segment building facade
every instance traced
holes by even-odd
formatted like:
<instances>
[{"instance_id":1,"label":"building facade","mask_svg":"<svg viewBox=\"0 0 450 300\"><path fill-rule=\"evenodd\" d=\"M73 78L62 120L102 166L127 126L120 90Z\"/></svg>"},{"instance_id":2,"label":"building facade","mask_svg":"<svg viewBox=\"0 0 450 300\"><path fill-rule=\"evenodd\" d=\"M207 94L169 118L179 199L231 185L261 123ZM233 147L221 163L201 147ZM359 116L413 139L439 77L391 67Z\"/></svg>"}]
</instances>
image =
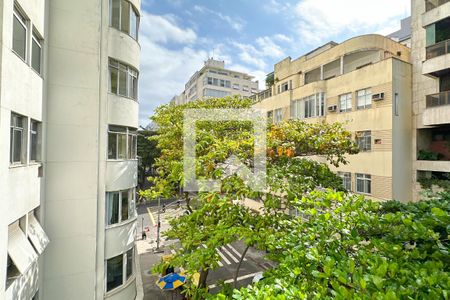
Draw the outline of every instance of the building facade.
<instances>
[{"instance_id":1,"label":"building facade","mask_svg":"<svg viewBox=\"0 0 450 300\"><path fill-rule=\"evenodd\" d=\"M411 49L413 69L412 77L413 81L413 160L414 199L420 199L421 179L430 179L437 182L441 180L450 181L450 65L450 0L412 0L412 49Z\"/></svg>"},{"instance_id":2,"label":"building facade","mask_svg":"<svg viewBox=\"0 0 450 300\"><path fill-rule=\"evenodd\" d=\"M48 242L48 238L41 225L43 206L42 199L43 167L41 146L43 135L43 119L44 115L43 94L45 88L42 43L48 34L45 22L46 9L44 1L22 1L5 0L0 2L0 146L0 186L2 207L0 213L0 299L36 299L39 288L39 279L43 277L42 261Z\"/></svg>"},{"instance_id":3,"label":"building facade","mask_svg":"<svg viewBox=\"0 0 450 300\"><path fill-rule=\"evenodd\" d=\"M347 129L352 132L360 148L360 154L347 156L349 163L338 168L329 166L341 176L345 187L349 190L379 200L395 199L408 202L411 198L411 180L409 175L411 171L411 69L409 48L388 38L378 35L366 35L353 38L340 44L330 42L294 60L289 57L276 64L274 68L274 84L270 89L253 96L256 102L255 107L267 110L269 118L276 122L291 118L300 119L306 122L342 122Z\"/></svg>"},{"instance_id":4,"label":"building facade","mask_svg":"<svg viewBox=\"0 0 450 300\"><path fill-rule=\"evenodd\" d=\"M140 12L140 0L120 0L40 1L6 0L0 3L1 46L0 111L0 169L0 186L2 197L6 196L6 209L0 212L0 281L7 284L0 287L0 299L135 299L137 293L135 259L137 160L136 151L138 120L138 85L140 58L138 35Z\"/></svg>"},{"instance_id":5,"label":"building facade","mask_svg":"<svg viewBox=\"0 0 450 300\"><path fill-rule=\"evenodd\" d=\"M258 81L253 81L254 77L244 73L225 69L225 62L216 60L209 58L205 63L202 69L194 73L185 85L185 90L179 95L173 97L171 101L176 104L181 104L205 97L222 97L236 95L240 95L246 97L250 96L258 92Z\"/></svg>"}]
</instances>

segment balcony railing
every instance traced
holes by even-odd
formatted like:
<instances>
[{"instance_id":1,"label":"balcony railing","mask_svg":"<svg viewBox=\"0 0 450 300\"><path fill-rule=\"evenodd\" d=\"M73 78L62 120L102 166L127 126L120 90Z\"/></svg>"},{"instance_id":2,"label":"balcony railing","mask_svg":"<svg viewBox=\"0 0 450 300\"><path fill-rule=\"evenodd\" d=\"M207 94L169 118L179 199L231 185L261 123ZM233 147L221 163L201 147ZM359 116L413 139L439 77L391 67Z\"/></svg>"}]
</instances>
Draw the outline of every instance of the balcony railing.
<instances>
[{"instance_id":1,"label":"balcony railing","mask_svg":"<svg viewBox=\"0 0 450 300\"><path fill-rule=\"evenodd\" d=\"M450 1L450 0L425 0L426 7L426 11L429 11L446 3Z\"/></svg>"},{"instance_id":2,"label":"balcony railing","mask_svg":"<svg viewBox=\"0 0 450 300\"><path fill-rule=\"evenodd\" d=\"M446 91L444 92L428 95L426 97L426 106L427 108L441 106L446 105L450 105L450 91Z\"/></svg>"},{"instance_id":3,"label":"balcony railing","mask_svg":"<svg viewBox=\"0 0 450 300\"><path fill-rule=\"evenodd\" d=\"M253 95L248 98L252 99L254 102L258 102L263 100L272 96L272 89L270 88L263 91Z\"/></svg>"},{"instance_id":4,"label":"balcony railing","mask_svg":"<svg viewBox=\"0 0 450 300\"><path fill-rule=\"evenodd\" d=\"M450 39L443 41L427 47L426 50L426 58L429 59L439 56L444 55L448 53L450 53Z\"/></svg>"}]
</instances>

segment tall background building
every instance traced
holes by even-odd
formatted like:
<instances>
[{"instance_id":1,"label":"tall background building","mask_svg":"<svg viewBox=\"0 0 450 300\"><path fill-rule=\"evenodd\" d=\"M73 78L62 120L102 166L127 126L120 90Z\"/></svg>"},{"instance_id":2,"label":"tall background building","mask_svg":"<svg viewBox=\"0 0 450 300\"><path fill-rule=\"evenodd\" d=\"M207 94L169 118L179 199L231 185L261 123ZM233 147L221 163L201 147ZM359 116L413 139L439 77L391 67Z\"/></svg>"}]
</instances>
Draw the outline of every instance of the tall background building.
<instances>
[{"instance_id":1,"label":"tall background building","mask_svg":"<svg viewBox=\"0 0 450 300\"><path fill-rule=\"evenodd\" d=\"M419 182L421 179L442 180L446 181L450 180L449 174L450 170L450 0L412 0L412 24L413 102L413 159L414 198L419 200L421 187Z\"/></svg>"},{"instance_id":2,"label":"tall background building","mask_svg":"<svg viewBox=\"0 0 450 300\"><path fill-rule=\"evenodd\" d=\"M223 97L233 95L240 95L246 97L250 96L258 92L258 81L253 81L254 77L244 73L225 69L225 62L209 58L204 64L201 70L195 72L185 85L185 90L179 95L173 97L171 101L176 104L180 104L206 97Z\"/></svg>"},{"instance_id":3,"label":"tall background building","mask_svg":"<svg viewBox=\"0 0 450 300\"><path fill-rule=\"evenodd\" d=\"M137 178L137 164L136 149L138 120L137 83L139 75L140 46L138 40L140 0L108 0L47 1L4 0L0 5L0 55L1 59L0 96L0 187L3 206L0 215L0 282L7 282L0 289L0 299L127 299L136 299L135 243L136 220L135 197Z\"/></svg>"},{"instance_id":4,"label":"tall background building","mask_svg":"<svg viewBox=\"0 0 450 300\"><path fill-rule=\"evenodd\" d=\"M323 122L331 123L340 121L352 133L360 148L360 154L347 156L349 164L330 168L338 173L342 178L344 186L347 190L381 200L397 199L408 202L411 198L411 182L409 174L411 173L411 69L409 48L386 37L378 35L366 35L352 38L340 44L330 42L294 60L289 57L276 64L274 68L274 85L267 90L253 96L256 102L255 107L266 109L269 117L275 122L290 118L300 119L310 123Z\"/></svg>"}]
</instances>

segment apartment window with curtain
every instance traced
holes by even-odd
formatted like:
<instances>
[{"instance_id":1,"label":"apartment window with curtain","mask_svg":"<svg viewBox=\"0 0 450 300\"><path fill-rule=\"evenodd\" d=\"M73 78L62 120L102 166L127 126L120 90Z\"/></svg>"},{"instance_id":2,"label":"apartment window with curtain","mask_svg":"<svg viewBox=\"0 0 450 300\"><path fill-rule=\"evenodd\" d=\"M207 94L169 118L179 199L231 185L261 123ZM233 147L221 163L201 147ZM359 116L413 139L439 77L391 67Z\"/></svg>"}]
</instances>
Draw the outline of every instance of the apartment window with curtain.
<instances>
[{"instance_id":1,"label":"apartment window with curtain","mask_svg":"<svg viewBox=\"0 0 450 300\"><path fill-rule=\"evenodd\" d=\"M282 108L278 108L280 109L275 109L274 112L274 122L277 123L281 122L283 119L283 112Z\"/></svg>"},{"instance_id":2,"label":"apartment window with curtain","mask_svg":"<svg viewBox=\"0 0 450 300\"><path fill-rule=\"evenodd\" d=\"M351 191L351 173L349 172L338 172L338 176L341 177L343 186L347 191Z\"/></svg>"},{"instance_id":3,"label":"apartment window with curtain","mask_svg":"<svg viewBox=\"0 0 450 300\"><path fill-rule=\"evenodd\" d=\"M33 32L32 38L31 61L31 67L39 74L41 74L41 70L42 52L42 40L38 35L37 33Z\"/></svg>"},{"instance_id":4,"label":"apartment window with curtain","mask_svg":"<svg viewBox=\"0 0 450 300\"><path fill-rule=\"evenodd\" d=\"M12 36L13 38L12 49L22 60L27 61L27 40L28 24L28 20L19 10L15 5L13 13L13 32Z\"/></svg>"},{"instance_id":5,"label":"apartment window with curtain","mask_svg":"<svg viewBox=\"0 0 450 300\"><path fill-rule=\"evenodd\" d=\"M367 174L361 174L357 173L356 176L356 192L361 193L367 194L371 194L371 175Z\"/></svg>"},{"instance_id":6,"label":"apartment window with curtain","mask_svg":"<svg viewBox=\"0 0 450 300\"><path fill-rule=\"evenodd\" d=\"M342 112L347 112L352 110L352 95L351 93L347 93L339 96L339 111Z\"/></svg>"},{"instance_id":7,"label":"apartment window with curtain","mask_svg":"<svg viewBox=\"0 0 450 300\"><path fill-rule=\"evenodd\" d=\"M365 89L357 91L357 109L364 109L371 108L372 100L372 94L370 89Z\"/></svg>"},{"instance_id":8,"label":"apartment window with curtain","mask_svg":"<svg viewBox=\"0 0 450 300\"><path fill-rule=\"evenodd\" d=\"M325 114L325 93L319 93L297 100L293 101L291 105L292 114L290 115L294 118L299 119L324 116Z\"/></svg>"},{"instance_id":9,"label":"apartment window with curtain","mask_svg":"<svg viewBox=\"0 0 450 300\"><path fill-rule=\"evenodd\" d=\"M135 194L135 188L125 190L112 192L106 192L106 216L107 220L106 221L107 225L112 225L121 223L130 219L136 216L135 203L136 199Z\"/></svg>"},{"instance_id":10,"label":"apartment window with curtain","mask_svg":"<svg viewBox=\"0 0 450 300\"><path fill-rule=\"evenodd\" d=\"M13 113L11 114L10 131L10 163L15 165L18 164L26 164L27 159L27 131L28 125L27 118L17 114Z\"/></svg>"},{"instance_id":11,"label":"apartment window with curtain","mask_svg":"<svg viewBox=\"0 0 450 300\"><path fill-rule=\"evenodd\" d=\"M131 160L136 159L137 155L137 133L135 129L126 127L110 125L108 132L108 159L113 160Z\"/></svg>"},{"instance_id":12,"label":"apartment window with curtain","mask_svg":"<svg viewBox=\"0 0 450 300\"><path fill-rule=\"evenodd\" d=\"M41 122L35 121L36 120L31 120L30 129L30 161L34 162L38 162L41 161Z\"/></svg>"},{"instance_id":13,"label":"apartment window with curtain","mask_svg":"<svg viewBox=\"0 0 450 300\"><path fill-rule=\"evenodd\" d=\"M137 10L130 2L123 0L110 0L110 26L130 35L133 39L138 40L139 19L139 15Z\"/></svg>"},{"instance_id":14,"label":"apartment window with curtain","mask_svg":"<svg viewBox=\"0 0 450 300\"><path fill-rule=\"evenodd\" d=\"M370 151L371 149L371 139L372 141L371 135L371 131L359 131L357 132L356 133L356 141L361 152L362 151Z\"/></svg>"},{"instance_id":15,"label":"apartment window with curtain","mask_svg":"<svg viewBox=\"0 0 450 300\"><path fill-rule=\"evenodd\" d=\"M136 100L137 99L138 77L138 72L133 68L114 59L110 58L109 61L109 92Z\"/></svg>"},{"instance_id":16,"label":"apartment window with curtain","mask_svg":"<svg viewBox=\"0 0 450 300\"><path fill-rule=\"evenodd\" d=\"M135 257L134 253L136 249L132 248L124 253L106 260L106 291L108 292L113 290L121 286L127 282L131 278L134 273L134 265Z\"/></svg>"}]
</instances>

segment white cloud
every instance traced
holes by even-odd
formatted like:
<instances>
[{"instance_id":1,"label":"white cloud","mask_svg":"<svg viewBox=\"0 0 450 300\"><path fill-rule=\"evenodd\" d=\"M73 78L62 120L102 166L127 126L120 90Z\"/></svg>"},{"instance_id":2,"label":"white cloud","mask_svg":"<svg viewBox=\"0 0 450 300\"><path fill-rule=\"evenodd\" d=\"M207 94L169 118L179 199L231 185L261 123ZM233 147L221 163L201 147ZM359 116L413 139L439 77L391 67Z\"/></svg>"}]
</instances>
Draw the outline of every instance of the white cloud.
<instances>
[{"instance_id":1,"label":"white cloud","mask_svg":"<svg viewBox=\"0 0 450 300\"><path fill-rule=\"evenodd\" d=\"M386 24L391 23L395 20L400 24L400 18L405 17L410 14L410 0L349 0L344 1L328 0L302 0L295 7L295 13L298 18L297 28L302 42L309 44L317 44L344 33L359 33L364 32L371 33L376 32L384 28Z\"/></svg>"},{"instance_id":2,"label":"white cloud","mask_svg":"<svg viewBox=\"0 0 450 300\"><path fill-rule=\"evenodd\" d=\"M205 14L208 13L217 17L223 21L225 21L230 27L239 32L243 29L244 25L244 21L238 18L233 18L227 15L225 15L220 12L215 11L200 5L195 5L194 8L195 11Z\"/></svg>"},{"instance_id":3,"label":"white cloud","mask_svg":"<svg viewBox=\"0 0 450 300\"><path fill-rule=\"evenodd\" d=\"M175 17L170 15L161 16L148 13L144 11L142 14L140 26L140 32L145 34L147 38L154 42L159 42L164 43L173 42L182 44L195 42L197 39L197 35L192 29L188 28L184 29L179 27L176 23Z\"/></svg>"},{"instance_id":4,"label":"white cloud","mask_svg":"<svg viewBox=\"0 0 450 300\"><path fill-rule=\"evenodd\" d=\"M272 13L270 14L277 13L282 13L290 10L291 6L291 4L283 1L274 0L270 0L268 1L264 1L263 8L267 13Z\"/></svg>"},{"instance_id":5,"label":"white cloud","mask_svg":"<svg viewBox=\"0 0 450 300\"><path fill-rule=\"evenodd\" d=\"M146 126L149 122L148 117L152 115L154 108L162 104L168 103L174 95L184 91L184 85L191 75L203 65L203 61L208 57L207 52L194 49L192 42L199 42L196 34L191 28L182 28L176 24L171 16L156 16L143 12L142 19L142 23L139 40L141 45L141 60L139 84L140 117L140 125ZM175 42L179 44L180 48L176 50L171 49L163 45L168 42Z\"/></svg>"}]
</instances>

